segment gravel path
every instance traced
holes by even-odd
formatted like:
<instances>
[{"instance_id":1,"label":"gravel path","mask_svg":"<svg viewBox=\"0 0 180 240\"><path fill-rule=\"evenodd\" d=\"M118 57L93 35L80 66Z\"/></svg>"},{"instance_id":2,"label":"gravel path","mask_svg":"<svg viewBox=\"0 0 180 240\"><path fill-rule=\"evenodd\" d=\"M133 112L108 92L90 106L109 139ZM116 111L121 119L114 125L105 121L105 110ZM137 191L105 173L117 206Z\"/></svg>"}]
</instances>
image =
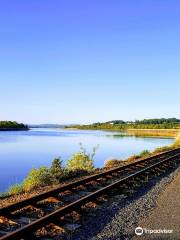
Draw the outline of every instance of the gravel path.
<instances>
[{"instance_id":1,"label":"gravel path","mask_svg":"<svg viewBox=\"0 0 180 240\"><path fill-rule=\"evenodd\" d=\"M155 234L155 233L148 235L149 240L150 239L157 239L158 236L160 240L161 239L180 239L180 174L177 174L177 175L173 180L160 195L158 199L156 207L151 211L148 217L139 222L139 226L143 228L154 229L163 229L170 230L170 233L162 234ZM147 235L142 234L141 240L142 239L146 239ZM137 239L139 238L135 238L133 239Z\"/></svg>"},{"instance_id":2,"label":"gravel path","mask_svg":"<svg viewBox=\"0 0 180 240\"><path fill-rule=\"evenodd\" d=\"M136 227L143 222L143 219L145 219L144 224L150 222L148 217L150 212L156 207L158 199L161 194L173 181L173 179L179 179L180 172L180 168L178 168L172 172L167 173L163 178L158 177L155 179L151 180L145 188L140 190L133 194L133 197L127 197L120 195L115 197L106 203L101 206L96 210L91 212L92 218L84 220L83 226L76 235L73 234L66 239L81 240L119 240L142 239L142 237L143 236L136 237L134 232ZM179 217L178 212L178 208L174 213L178 219ZM176 198L177 202L180 196L177 196ZM143 238L144 239L150 239L148 234L147 238ZM172 217L170 212L169 220ZM171 238L174 239L180 239L180 235L179 238ZM154 215L154 219L158 216ZM166 208L168 203L164 207ZM162 213L161 215L162 219L163 217ZM168 196L166 192L166 197ZM178 225L175 226L178 228ZM156 235L156 239L158 239Z\"/></svg>"}]
</instances>

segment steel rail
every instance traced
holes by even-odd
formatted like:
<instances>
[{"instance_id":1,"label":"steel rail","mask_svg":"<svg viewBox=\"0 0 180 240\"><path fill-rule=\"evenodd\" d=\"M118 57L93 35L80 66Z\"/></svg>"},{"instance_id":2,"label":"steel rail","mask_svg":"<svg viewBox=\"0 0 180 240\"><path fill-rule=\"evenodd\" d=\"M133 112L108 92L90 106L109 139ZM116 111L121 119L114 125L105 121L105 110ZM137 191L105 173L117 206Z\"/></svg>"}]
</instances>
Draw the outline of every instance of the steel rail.
<instances>
[{"instance_id":1,"label":"steel rail","mask_svg":"<svg viewBox=\"0 0 180 240\"><path fill-rule=\"evenodd\" d=\"M145 158L142 159L126 165L118 167L99 173L92 175L76 181L66 184L63 186L58 187L48 191L20 201L16 203L11 204L0 209L0 216L3 215L8 214L15 211L23 208L27 206L32 205L38 202L48 198L56 195L63 191L70 190L76 187L87 183L93 180L95 180L116 172L122 171L126 169L148 161L148 162L152 160L156 160L156 159L164 156L165 157L169 154L175 153L180 151L180 147L172 150L168 151Z\"/></svg>"},{"instance_id":2,"label":"steel rail","mask_svg":"<svg viewBox=\"0 0 180 240\"><path fill-rule=\"evenodd\" d=\"M142 174L147 172L147 171L157 167L171 160L177 159L177 157L180 157L180 153L177 154L172 156L159 161L159 162L153 164L135 172L111 184L81 198L45 216L23 227L0 238L0 240L13 240L20 239L25 237L44 226L48 225L49 223L53 223L58 218L56 217L61 217L73 211L77 211L80 207L85 205L86 203L90 202L113 189L118 187L121 184L123 184L136 177Z\"/></svg>"}]
</instances>

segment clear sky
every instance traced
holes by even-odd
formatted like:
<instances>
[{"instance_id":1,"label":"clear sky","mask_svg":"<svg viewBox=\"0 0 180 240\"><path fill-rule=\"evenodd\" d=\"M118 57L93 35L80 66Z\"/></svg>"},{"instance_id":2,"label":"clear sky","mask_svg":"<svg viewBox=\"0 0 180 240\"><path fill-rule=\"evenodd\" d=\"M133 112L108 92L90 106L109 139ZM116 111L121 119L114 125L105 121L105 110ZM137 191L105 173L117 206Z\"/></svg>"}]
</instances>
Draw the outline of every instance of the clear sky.
<instances>
[{"instance_id":1,"label":"clear sky","mask_svg":"<svg viewBox=\"0 0 180 240\"><path fill-rule=\"evenodd\" d=\"M29 1L19 0L0 0L0 120L15 120L27 123L81 123L119 119L129 120L159 117L180 117L180 1L170 0L77 0L33 0Z\"/></svg>"}]
</instances>

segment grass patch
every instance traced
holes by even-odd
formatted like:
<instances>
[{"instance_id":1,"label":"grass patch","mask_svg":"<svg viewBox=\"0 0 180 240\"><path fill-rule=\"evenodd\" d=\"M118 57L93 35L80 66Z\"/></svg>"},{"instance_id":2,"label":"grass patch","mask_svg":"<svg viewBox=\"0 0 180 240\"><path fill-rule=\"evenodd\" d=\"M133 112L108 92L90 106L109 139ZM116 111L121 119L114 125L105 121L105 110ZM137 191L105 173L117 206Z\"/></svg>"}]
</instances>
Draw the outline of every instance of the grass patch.
<instances>
[{"instance_id":1,"label":"grass patch","mask_svg":"<svg viewBox=\"0 0 180 240\"><path fill-rule=\"evenodd\" d=\"M147 150L145 150L141 151L137 156L136 154L137 158L141 158L149 156L151 153L151 152Z\"/></svg>"},{"instance_id":2,"label":"grass patch","mask_svg":"<svg viewBox=\"0 0 180 240\"><path fill-rule=\"evenodd\" d=\"M123 161L115 159L108 159L110 160L106 160L105 163L105 168L113 168L118 167L122 165L123 165Z\"/></svg>"},{"instance_id":3,"label":"grass patch","mask_svg":"<svg viewBox=\"0 0 180 240\"><path fill-rule=\"evenodd\" d=\"M14 185L13 185L9 188L8 193L10 195L15 195L23 192L23 188L22 184L16 184Z\"/></svg>"},{"instance_id":4,"label":"grass patch","mask_svg":"<svg viewBox=\"0 0 180 240\"><path fill-rule=\"evenodd\" d=\"M1 199L5 198L9 196L9 192L0 192L0 199Z\"/></svg>"},{"instance_id":5,"label":"grass patch","mask_svg":"<svg viewBox=\"0 0 180 240\"><path fill-rule=\"evenodd\" d=\"M172 147L176 148L179 147L180 147L180 133L179 133L176 138L174 144L173 142Z\"/></svg>"},{"instance_id":6,"label":"grass patch","mask_svg":"<svg viewBox=\"0 0 180 240\"><path fill-rule=\"evenodd\" d=\"M161 153L163 152L172 150L172 146L162 146L164 147L159 147L155 149L152 153L156 154Z\"/></svg>"}]
</instances>

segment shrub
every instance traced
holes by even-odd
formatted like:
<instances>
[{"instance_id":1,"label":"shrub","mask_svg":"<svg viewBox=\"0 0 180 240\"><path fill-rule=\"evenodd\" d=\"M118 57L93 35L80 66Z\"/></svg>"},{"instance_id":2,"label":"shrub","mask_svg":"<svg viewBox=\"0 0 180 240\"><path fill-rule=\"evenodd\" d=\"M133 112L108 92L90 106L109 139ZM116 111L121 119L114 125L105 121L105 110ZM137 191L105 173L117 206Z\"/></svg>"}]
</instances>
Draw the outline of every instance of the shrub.
<instances>
[{"instance_id":1,"label":"shrub","mask_svg":"<svg viewBox=\"0 0 180 240\"><path fill-rule=\"evenodd\" d=\"M97 147L94 147L92 152L91 154L87 154L85 149L83 147L81 143L80 145L80 151L77 153L76 153L68 160L67 165L67 169L70 170L83 170L92 171L94 169L93 160L94 157L97 149Z\"/></svg>"},{"instance_id":2,"label":"shrub","mask_svg":"<svg viewBox=\"0 0 180 240\"><path fill-rule=\"evenodd\" d=\"M172 147L180 147L180 133L179 133L176 138L174 144L173 142Z\"/></svg>"},{"instance_id":3,"label":"shrub","mask_svg":"<svg viewBox=\"0 0 180 240\"><path fill-rule=\"evenodd\" d=\"M23 191L23 187L22 184L14 184L16 185L12 185L9 189L8 191L9 195L15 195L20 193Z\"/></svg>"},{"instance_id":4,"label":"shrub","mask_svg":"<svg viewBox=\"0 0 180 240\"><path fill-rule=\"evenodd\" d=\"M23 183L23 187L24 191L29 191L37 187L44 186L48 185L53 183L53 179L51 174L48 168L44 167L42 167L38 169L32 169L29 173L27 177L24 181Z\"/></svg>"},{"instance_id":5,"label":"shrub","mask_svg":"<svg viewBox=\"0 0 180 240\"><path fill-rule=\"evenodd\" d=\"M144 150L140 152L137 156L140 158L150 155L150 151L146 150Z\"/></svg>"},{"instance_id":6,"label":"shrub","mask_svg":"<svg viewBox=\"0 0 180 240\"><path fill-rule=\"evenodd\" d=\"M133 162L139 159L140 157L138 155L134 155L132 156L131 156L128 158L127 159L125 162L129 161L127 162L129 163Z\"/></svg>"},{"instance_id":7,"label":"shrub","mask_svg":"<svg viewBox=\"0 0 180 240\"><path fill-rule=\"evenodd\" d=\"M71 158L71 159L68 160L67 166L68 170L85 170L92 171L94 168L93 164L93 160L89 158L89 156L88 155L83 153L84 152L77 152L79 153L75 153Z\"/></svg>"},{"instance_id":8,"label":"shrub","mask_svg":"<svg viewBox=\"0 0 180 240\"><path fill-rule=\"evenodd\" d=\"M170 146L162 146L164 147L160 147L156 148L153 152L154 154L163 152L167 151L172 150L172 147Z\"/></svg>"},{"instance_id":9,"label":"shrub","mask_svg":"<svg viewBox=\"0 0 180 240\"><path fill-rule=\"evenodd\" d=\"M57 183L61 182L60 181L64 176L65 172L62 166L62 162L61 158L55 158L52 163L50 170L50 174L52 175L53 183L57 184Z\"/></svg>"},{"instance_id":10,"label":"shrub","mask_svg":"<svg viewBox=\"0 0 180 240\"><path fill-rule=\"evenodd\" d=\"M122 161L115 159L108 159L110 160L106 160L105 163L105 168L113 168L117 167L121 165L123 165L123 161Z\"/></svg>"},{"instance_id":11,"label":"shrub","mask_svg":"<svg viewBox=\"0 0 180 240\"><path fill-rule=\"evenodd\" d=\"M130 162L134 162L139 159L150 155L151 154L148 150L144 150L138 154L131 156L125 161L128 161L130 164Z\"/></svg>"}]
</instances>

